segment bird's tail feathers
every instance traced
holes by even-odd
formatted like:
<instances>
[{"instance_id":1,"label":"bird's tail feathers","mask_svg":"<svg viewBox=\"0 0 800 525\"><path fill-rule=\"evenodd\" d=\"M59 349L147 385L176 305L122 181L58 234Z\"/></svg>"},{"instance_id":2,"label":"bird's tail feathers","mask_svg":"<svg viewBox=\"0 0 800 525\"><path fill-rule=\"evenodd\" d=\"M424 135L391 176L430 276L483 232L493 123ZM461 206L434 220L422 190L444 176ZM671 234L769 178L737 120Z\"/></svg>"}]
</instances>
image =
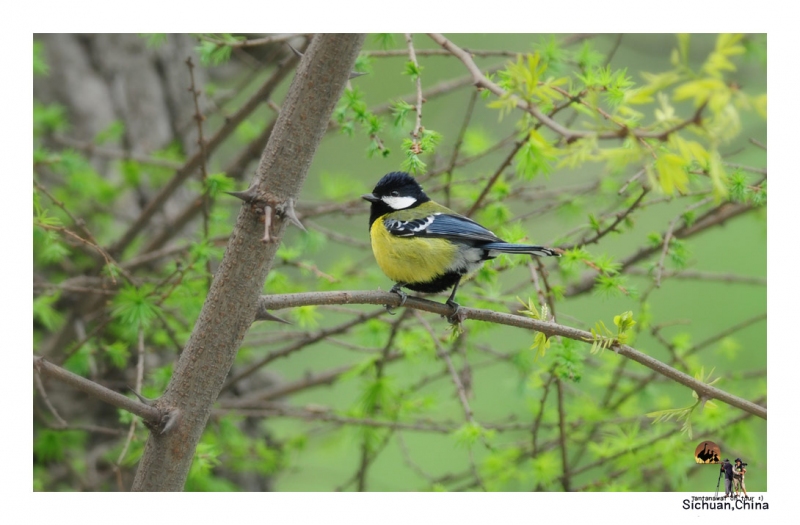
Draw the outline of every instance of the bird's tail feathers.
<instances>
[{"instance_id":1,"label":"bird's tail feathers","mask_svg":"<svg viewBox=\"0 0 800 525\"><path fill-rule=\"evenodd\" d=\"M509 254L520 254L525 253L538 256L551 256L560 257L562 253L562 250L555 248L551 248L540 246L516 244L501 242L493 242L481 246L481 248Z\"/></svg>"}]
</instances>

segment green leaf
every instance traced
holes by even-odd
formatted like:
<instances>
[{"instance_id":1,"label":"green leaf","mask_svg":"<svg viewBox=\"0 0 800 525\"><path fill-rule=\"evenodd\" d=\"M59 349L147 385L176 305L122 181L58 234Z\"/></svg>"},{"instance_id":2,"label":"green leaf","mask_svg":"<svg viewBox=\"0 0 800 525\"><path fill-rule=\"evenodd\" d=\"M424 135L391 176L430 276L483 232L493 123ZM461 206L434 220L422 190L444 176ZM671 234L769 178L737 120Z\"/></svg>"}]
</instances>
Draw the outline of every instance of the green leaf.
<instances>
[{"instance_id":1,"label":"green leaf","mask_svg":"<svg viewBox=\"0 0 800 525\"><path fill-rule=\"evenodd\" d=\"M221 173L214 173L207 176L205 183L205 191L210 198L216 198L225 192L229 192L234 190L236 186L236 181L228 176L224 173L220 172Z\"/></svg>"},{"instance_id":2,"label":"green leaf","mask_svg":"<svg viewBox=\"0 0 800 525\"><path fill-rule=\"evenodd\" d=\"M87 342L76 352L64 362L64 368L78 375L84 376L88 375L92 364L90 363L94 349L91 344Z\"/></svg>"},{"instance_id":3,"label":"green leaf","mask_svg":"<svg viewBox=\"0 0 800 525\"><path fill-rule=\"evenodd\" d=\"M537 348L537 357L544 357L547 349L550 347L550 342L548 338L545 334L541 332L537 332L534 338L534 341L531 347L531 349Z\"/></svg>"},{"instance_id":4,"label":"green leaf","mask_svg":"<svg viewBox=\"0 0 800 525\"><path fill-rule=\"evenodd\" d=\"M403 74L410 76L412 81L416 81L421 74L423 67L409 60L405 63L404 67Z\"/></svg>"},{"instance_id":5,"label":"green leaf","mask_svg":"<svg viewBox=\"0 0 800 525\"><path fill-rule=\"evenodd\" d=\"M536 48L538 52L547 68L553 71L557 71L566 60L567 52L561 48L555 37L551 35L548 39L542 38ZM542 73L546 72L544 68L541 72Z\"/></svg>"},{"instance_id":6,"label":"green leaf","mask_svg":"<svg viewBox=\"0 0 800 525\"><path fill-rule=\"evenodd\" d=\"M406 158L401 165L402 169L410 173L417 174L425 174L427 166L419 157L418 155L413 153L410 149L406 149Z\"/></svg>"},{"instance_id":7,"label":"green leaf","mask_svg":"<svg viewBox=\"0 0 800 525\"><path fill-rule=\"evenodd\" d=\"M113 301L114 305L112 313L114 317L118 318L123 324L136 329L145 329L149 328L151 324L161 313L161 309L156 303L156 297L150 293L151 287L147 285L138 288L130 285L125 285Z\"/></svg>"},{"instance_id":8,"label":"green leaf","mask_svg":"<svg viewBox=\"0 0 800 525\"><path fill-rule=\"evenodd\" d=\"M395 43L395 36L391 33L378 33L373 35L373 41L377 44L379 48L385 50L394 47Z\"/></svg>"},{"instance_id":9,"label":"green leaf","mask_svg":"<svg viewBox=\"0 0 800 525\"><path fill-rule=\"evenodd\" d=\"M52 306L58 301L60 294L44 295L34 298L33 305L33 314L34 320L42 324L46 329L51 331L60 325L63 320L63 314Z\"/></svg>"},{"instance_id":10,"label":"green leaf","mask_svg":"<svg viewBox=\"0 0 800 525\"><path fill-rule=\"evenodd\" d=\"M125 131L125 126L123 122L119 120L115 120L104 129L100 131L96 136L95 134L94 142L99 145L105 144L111 142L118 142L124 137Z\"/></svg>"},{"instance_id":11,"label":"green leaf","mask_svg":"<svg viewBox=\"0 0 800 525\"><path fill-rule=\"evenodd\" d=\"M103 349L106 355L115 367L119 369L124 369L127 364L130 354L127 343L121 341L117 341L109 345L106 345Z\"/></svg>"},{"instance_id":12,"label":"green leaf","mask_svg":"<svg viewBox=\"0 0 800 525\"><path fill-rule=\"evenodd\" d=\"M60 240L56 232L52 231L44 231L38 228L34 230L34 254L37 261L47 264L60 262L70 255L70 251Z\"/></svg>"},{"instance_id":13,"label":"green leaf","mask_svg":"<svg viewBox=\"0 0 800 525\"><path fill-rule=\"evenodd\" d=\"M316 305L307 305L294 308L291 315L300 328L304 329L315 328L319 326L319 320L321 316Z\"/></svg>"},{"instance_id":14,"label":"green leaf","mask_svg":"<svg viewBox=\"0 0 800 525\"><path fill-rule=\"evenodd\" d=\"M368 74L372 72L372 63L373 59L369 56L361 52L356 59L352 70L358 73Z\"/></svg>"},{"instance_id":15,"label":"green leaf","mask_svg":"<svg viewBox=\"0 0 800 525\"><path fill-rule=\"evenodd\" d=\"M529 464L532 479L538 484L541 484L546 490L555 488L560 475L561 462L556 451L550 451L538 454L536 458L532 459Z\"/></svg>"},{"instance_id":16,"label":"green leaf","mask_svg":"<svg viewBox=\"0 0 800 525\"><path fill-rule=\"evenodd\" d=\"M485 130L479 127L471 126L465 132L462 145L462 150L466 155L473 156L488 150L490 146L494 143L492 136Z\"/></svg>"},{"instance_id":17,"label":"green leaf","mask_svg":"<svg viewBox=\"0 0 800 525\"><path fill-rule=\"evenodd\" d=\"M167 34L163 33L142 33L138 35L145 39L147 47L152 48L158 48L162 46L167 40Z\"/></svg>"},{"instance_id":18,"label":"green leaf","mask_svg":"<svg viewBox=\"0 0 800 525\"><path fill-rule=\"evenodd\" d=\"M204 40L201 40L195 48L202 64L208 66L216 66L229 61L232 50L232 47L222 44L218 44Z\"/></svg>"},{"instance_id":19,"label":"green leaf","mask_svg":"<svg viewBox=\"0 0 800 525\"><path fill-rule=\"evenodd\" d=\"M391 105L391 112L394 117L394 121L393 122L395 127L401 127L405 124L408 113L416 108L416 107L402 100L398 100Z\"/></svg>"},{"instance_id":20,"label":"green leaf","mask_svg":"<svg viewBox=\"0 0 800 525\"><path fill-rule=\"evenodd\" d=\"M627 311L619 315L615 316L613 322L618 327L618 332L616 338L619 342L624 344L630 342L630 338L631 334L630 331L636 322L633 318L633 311Z\"/></svg>"},{"instance_id":21,"label":"green leaf","mask_svg":"<svg viewBox=\"0 0 800 525\"><path fill-rule=\"evenodd\" d=\"M188 477L191 478L200 478L209 475L214 467L220 465L221 461L217 458L221 453L215 445L201 442L196 448L193 460Z\"/></svg>"},{"instance_id":22,"label":"green leaf","mask_svg":"<svg viewBox=\"0 0 800 525\"><path fill-rule=\"evenodd\" d=\"M68 127L65 108L58 104L48 104L46 105L34 100L33 122L34 136L38 136L50 132L60 132L66 130Z\"/></svg>"},{"instance_id":23,"label":"green leaf","mask_svg":"<svg viewBox=\"0 0 800 525\"><path fill-rule=\"evenodd\" d=\"M64 460L68 452L81 449L86 441L86 432L75 430L62 430L40 429L36 433L33 445L33 451L37 460L42 463L59 462Z\"/></svg>"},{"instance_id":24,"label":"green leaf","mask_svg":"<svg viewBox=\"0 0 800 525\"><path fill-rule=\"evenodd\" d=\"M673 153L659 154L659 156L655 163L655 167L659 173L660 186L665 194L669 195L673 194L676 188L680 193L684 193L688 191L688 177L687 172L688 162L682 157Z\"/></svg>"},{"instance_id":25,"label":"green leaf","mask_svg":"<svg viewBox=\"0 0 800 525\"><path fill-rule=\"evenodd\" d=\"M579 50L575 52L574 59L581 69L592 69L601 66L605 59L605 54L595 51L590 40L585 39Z\"/></svg>"},{"instance_id":26,"label":"green leaf","mask_svg":"<svg viewBox=\"0 0 800 525\"><path fill-rule=\"evenodd\" d=\"M359 405L366 414L371 414L378 410L387 411L391 410L394 406L397 395L394 385L394 381L389 377L385 376L367 382L363 387Z\"/></svg>"},{"instance_id":27,"label":"green leaf","mask_svg":"<svg viewBox=\"0 0 800 525\"><path fill-rule=\"evenodd\" d=\"M41 41L33 40L33 72L34 76L47 76L49 73L49 67L45 59L45 52L44 45Z\"/></svg>"},{"instance_id":28,"label":"green leaf","mask_svg":"<svg viewBox=\"0 0 800 525\"><path fill-rule=\"evenodd\" d=\"M493 438L495 433L494 431L485 429L476 423L468 422L463 425L453 433L456 439L456 443L461 446L470 447L481 439L489 440Z\"/></svg>"},{"instance_id":29,"label":"green leaf","mask_svg":"<svg viewBox=\"0 0 800 525\"><path fill-rule=\"evenodd\" d=\"M530 180L540 173L549 174L552 169L552 163L557 159L558 151L555 147L536 130L531 130L528 139L519 150L515 156L516 168L517 175L526 180Z\"/></svg>"}]
</instances>

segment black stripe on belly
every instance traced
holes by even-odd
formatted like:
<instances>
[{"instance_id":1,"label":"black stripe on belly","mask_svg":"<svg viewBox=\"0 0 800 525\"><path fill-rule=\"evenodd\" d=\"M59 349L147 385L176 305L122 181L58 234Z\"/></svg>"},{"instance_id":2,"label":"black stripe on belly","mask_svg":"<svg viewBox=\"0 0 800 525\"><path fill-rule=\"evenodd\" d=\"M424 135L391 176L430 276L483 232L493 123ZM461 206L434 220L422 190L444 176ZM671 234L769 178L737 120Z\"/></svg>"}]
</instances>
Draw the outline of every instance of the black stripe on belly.
<instances>
[{"instance_id":1,"label":"black stripe on belly","mask_svg":"<svg viewBox=\"0 0 800 525\"><path fill-rule=\"evenodd\" d=\"M411 290L426 293L436 293L444 291L454 286L462 275L457 272L448 272L428 282L408 284L405 287Z\"/></svg>"}]
</instances>

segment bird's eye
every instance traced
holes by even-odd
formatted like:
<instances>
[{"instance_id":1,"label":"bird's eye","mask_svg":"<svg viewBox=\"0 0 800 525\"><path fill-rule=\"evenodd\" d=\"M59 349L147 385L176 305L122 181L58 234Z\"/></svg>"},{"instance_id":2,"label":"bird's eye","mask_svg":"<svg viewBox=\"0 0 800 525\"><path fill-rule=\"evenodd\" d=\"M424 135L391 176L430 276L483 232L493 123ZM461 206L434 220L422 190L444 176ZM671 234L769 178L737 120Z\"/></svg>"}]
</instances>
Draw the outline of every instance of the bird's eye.
<instances>
[{"instance_id":1,"label":"bird's eye","mask_svg":"<svg viewBox=\"0 0 800 525\"><path fill-rule=\"evenodd\" d=\"M392 197L397 197L399 196L399 192L397 191L392 191L391 194Z\"/></svg>"}]
</instances>

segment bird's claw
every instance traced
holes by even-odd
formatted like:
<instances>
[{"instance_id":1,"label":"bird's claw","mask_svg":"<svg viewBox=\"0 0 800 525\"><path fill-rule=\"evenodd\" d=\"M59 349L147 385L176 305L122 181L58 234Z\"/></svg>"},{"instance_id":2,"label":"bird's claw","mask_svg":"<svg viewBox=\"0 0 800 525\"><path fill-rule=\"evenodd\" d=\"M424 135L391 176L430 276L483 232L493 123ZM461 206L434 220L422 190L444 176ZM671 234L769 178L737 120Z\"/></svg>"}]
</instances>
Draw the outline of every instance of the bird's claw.
<instances>
[{"instance_id":1,"label":"bird's claw","mask_svg":"<svg viewBox=\"0 0 800 525\"><path fill-rule=\"evenodd\" d=\"M401 290L401 285L397 285L393 286L390 292L398 294L401 298L401 303L397 306L399 307L403 306L407 300L408 294ZM387 304L388 305L384 305L387 311L391 315L395 315L394 309L395 308Z\"/></svg>"},{"instance_id":2,"label":"bird's claw","mask_svg":"<svg viewBox=\"0 0 800 525\"><path fill-rule=\"evenodd\" d=\"M445 304L453 308L453 313L446 317L447 321L451 324L460 324L465 319L466 313L461 312L460 305L454 301L448 299Z\"/></svg>"}]
</instances>

